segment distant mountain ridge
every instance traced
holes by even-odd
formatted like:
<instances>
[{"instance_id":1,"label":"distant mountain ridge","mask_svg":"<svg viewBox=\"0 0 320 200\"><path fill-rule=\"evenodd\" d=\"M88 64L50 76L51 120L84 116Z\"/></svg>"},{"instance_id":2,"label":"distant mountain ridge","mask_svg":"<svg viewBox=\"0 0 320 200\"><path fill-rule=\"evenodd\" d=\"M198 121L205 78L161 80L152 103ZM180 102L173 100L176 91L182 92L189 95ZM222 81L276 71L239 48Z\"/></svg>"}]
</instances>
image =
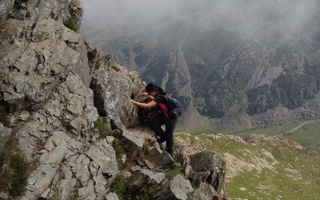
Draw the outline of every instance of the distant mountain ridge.
<instances>
[{"instance_id":1,"label":"distant mountain ridge","mask_svg":"<svg viewBox=\"0 0 320 200\"><path fill-rule=\"evenodd\" d=\"M137 70L145 81L150 81L158 83L168 91L177 93L182 97L186 107L212 119L212 123L216 125L237 126L242 127L269 126L299 119L319 118L319 108L320 70L319 63L320 11L319 2L312 0L302 2L298 1L232 1L202 1L179 5L178 9L173 10L174 5L168 4L168 12L165 21L158 21L152 25L147 19L143 22L135 21L135 12L129 13L117 13L120 19L123 15L132 16L130 22L108 27L108 23L104 23L104 27L99 27L99 20L95 18L86 18L86 5L84 1L84 20L81 32L89 41L99 46L105 52L114 54L116 61L130 69ZM110 32L116 32L119 34L101 36L106 28ZM192 110L192 115L184 116L185 119L197 113ZM94 33L92 27L99 29ZM89 21L96 20L94 24Z\"/></svg>"}]
</instances>

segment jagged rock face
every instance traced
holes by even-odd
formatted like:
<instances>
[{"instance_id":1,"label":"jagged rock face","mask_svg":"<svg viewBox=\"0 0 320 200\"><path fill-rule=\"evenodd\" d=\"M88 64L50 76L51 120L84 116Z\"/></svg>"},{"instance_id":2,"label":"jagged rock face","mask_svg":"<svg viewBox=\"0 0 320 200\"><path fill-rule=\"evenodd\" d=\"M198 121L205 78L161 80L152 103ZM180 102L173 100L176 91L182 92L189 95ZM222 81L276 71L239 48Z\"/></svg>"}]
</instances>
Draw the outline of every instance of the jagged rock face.
<instances>
[{"instance_id":1,"label":"jagged rock face","mask_svg":"<svg viewBox=\"0 0 320 200\"><path fill-rule=\"evenodd\" d=\"M17 199L50 199L54 198L67 199L73 198L98 200L103 199L124 199L141 195L146 191L150 191L151 199L188 199L191 195L198 199L211 199L210 196L202 198L201 194L205 191L210 190L212 194L222 193L228 195L224 187L216 187L216 182L201 179L206 187L200 187L190 181L192 168L196 169L195 163L198 157L205 160L212 159L213 152L192 158L192 165L182 146L176 145L176 152L177 158L175 163L170 155L160 149L156 142L152 132L148 129L134 129L139 123L137 116L137 108L130 103L130 97L139 100L139 95L145 87L137 72L131 72L114 62L111 56L102 57L97 50L86 46L81 36L63 25L64 20L70 16L81 19L81 6L79 1L61 1L53 0L43 1L31 0L29 1L15 1L14 8L3 13L10 13L10 17L3 15L2 22L0 29L1 46L0 59L0 75L1 79L0 94L1 108L5 106L9 119L8 124L0 123L0 150L9 137L15 141L24 154L28 161L33 162L33 170L28 180L27 191L20 197L11 197ZM116 181L117 176L125 174L128 180L124 194L116 194L111 191L111 187ZM111 128L106 136L102 134L96 124L100 116L106 118ZM164 172L178 166L186 173L180 173L171 178L166 177ZM216 169L209 166L212 177L219 173ZM222 157L214 159L220 167ZM219 183L224 184L224 177L220 177ZM123 153L118 155L118 149L123 149ZM10 195L1 193L1 197ZM13 7L7 6L7 10Z\"/></svg>"},{"instance_id":2,"label":"jagged rock face","mask_svg":"<svg viewBox=\"0 0 320 200\"><path fill-rule=\"evenodd\" d=\"M37 9L32 7L35 2L31 1L27 6L29 15L23 20L9 18L2 26L1 33L1 51L0 56L1 74L1 99L7 103L11 111L15 111L24 109L35 110L42 106L49 96L52 90L61 82L66 78L66 73L71 70L80 74L86 84L89 85L90 81L89 67L86 58L83 54L87 50L80 35L74 33L62 24L63 17L63 9L59 9L64 4L58 4L54 0L47 3L40 1ZM49 18L44 16L53 13ZM59 16L62 20L56 20Z\"/></svg>"},{"instance_id":3,"label":"jagged rock face","mask_svg":"<svg viewBox=\"0 0 320 200\"><path fill-rule=\"evenodd\" d=\"M97 64L97 69L94 73L93 78L91 85L91 88L94 88L95 98L95 104L99 111L100 115L104 116L108 115L113 121L114 126L120 129L122 129L126 127L129 128L139 123L136 118L137 114L137 110L133 108L135 107L130 103L130 98L138 98L139 94L141 94L145 86L141 84L140 76L135 72L130 72L125 68L113 62L112 57L106 55L106 58Z\"/></svg>"},{"instance_id":4,"label":"jagged rock face","mask_svg":"<svg viewBox=\"0 0 320 200\"><path fill-rule=\"evenodd\" d=\"M108 45L101 45L102 49L108 52L116 52L115 56L122 65L137 69L145 80L155 82L163 86L167 90L181 95L184 103L188 109L196 108L198 112L211 118L217 123L224 123L225 125L250 127L258 125L265 126L288 122L294 119L307 119L311 116L318 118L319 108L310 106L319 93L319 25L320 18L319 1L309 0L303 3L296 1L231 1L227 2L217 0L179 5L180 10L176 11L174 16L168 13L169 20L164 23L158 22L156 27L146 22L151 34L133 28L144 25L132 22L133 30L130 34L125 33L119 36L108 35L104 38L100 36L100 41L107 41ZM290 111L285 119L271 117L269 113L277 113L284 107ZM267 119L265 123L256 120L257 116ZM303 114L298 114L303 110L310 113L309 117ZM97 43L97 38L91 41ZM87 30L83 29L84 36ZM95 26L91 23L88 27ZM89 34L94 34L88 29ZM88 19L93 20L91 15Z\"/></svg>"}]
</instances>

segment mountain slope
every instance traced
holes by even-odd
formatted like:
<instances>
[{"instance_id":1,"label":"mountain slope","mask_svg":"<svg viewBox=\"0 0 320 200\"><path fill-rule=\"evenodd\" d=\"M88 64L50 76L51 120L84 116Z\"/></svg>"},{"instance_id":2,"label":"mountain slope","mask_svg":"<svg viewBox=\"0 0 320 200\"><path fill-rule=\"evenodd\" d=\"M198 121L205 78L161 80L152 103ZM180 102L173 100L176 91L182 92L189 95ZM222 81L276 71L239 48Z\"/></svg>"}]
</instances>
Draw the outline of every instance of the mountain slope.
<instances>
[{"instance_id":1,"label":"mountain slope","mask_svg":"<svg viewBox=\"0 0 320 200\"><path fill-rule=\"evenodd\" d=\"M319 118L318 96L320 86L319 55L320 15L319 2L314 0L301 1L250 1L220 0L208 1L204 0L186 4L182 1L169 2L165 1L160 3L139 1L126 2L126 5L114 3L106 5L102 1L95 0L101 7L110 6L110 12L104 15L97 8L96 12L101 14L100 19L91 14L90 9L94 8L93 4L84 3L85 14L83 26L81 32L88 41L99 46L105 52L115 54L115 60L124 66L138 71L142 76L143 80L155 82L161 85L170 92L178 93L182 98L187 108L192 110L193 115L201 114L211 119L211 124L227 127L231 126L248 128L259 126L269 126L288 122L299 119ZM186 121L192 124L192 115L185 115ZM136 10L126 10L135 3ZM104 16L111 21L101 23ZM285 118L281 115L284 111L287 114ZM143 15L139 15L138 11L142 11ZM111 18L118 15L117 19Z\"/></svg>"},{"instance_id":2,"label":"mountain slope","mask_svg":"<svg viewBox=\"0 0 320 200\"><path fill-rule=\"evenodd\" d=\"M178 133L176 136L178 143L186 146L187 152L191 154L204 149L211 149L223 154L226 161L226 182L228 189L229 196L232 198L237 198L254 200L291 199L301 200L306 199L314 200L318 199L320 186L319 171L320 161L319 154L309 151L298 144L289 140L279 137L271 137L260 135L252 135L244 140L237 136L217 134L219 135L199 135L195 136L184 133Z\"/></svg>"}]
</instances>

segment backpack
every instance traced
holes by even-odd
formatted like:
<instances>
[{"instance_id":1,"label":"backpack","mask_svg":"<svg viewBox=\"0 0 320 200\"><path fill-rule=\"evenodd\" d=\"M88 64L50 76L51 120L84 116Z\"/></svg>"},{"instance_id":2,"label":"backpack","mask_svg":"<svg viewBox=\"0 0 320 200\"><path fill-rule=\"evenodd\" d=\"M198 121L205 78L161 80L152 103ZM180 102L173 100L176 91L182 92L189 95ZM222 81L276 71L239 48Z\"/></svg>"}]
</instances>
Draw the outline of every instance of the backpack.
<instances>
[{"instance_id":1,"label":"backpack","mask_svg":"<svg viewBox=\"0 0 320 200\"><path fill-rule=\"evenodd\" d=\"M182 104L178 99L177 97L172 94L166 93L164 96L169 105L169 111L170 117L175 118L173 117L177 118L181 116L183 111L184 111L183 105Z\"/></svg>"}]
</instances>

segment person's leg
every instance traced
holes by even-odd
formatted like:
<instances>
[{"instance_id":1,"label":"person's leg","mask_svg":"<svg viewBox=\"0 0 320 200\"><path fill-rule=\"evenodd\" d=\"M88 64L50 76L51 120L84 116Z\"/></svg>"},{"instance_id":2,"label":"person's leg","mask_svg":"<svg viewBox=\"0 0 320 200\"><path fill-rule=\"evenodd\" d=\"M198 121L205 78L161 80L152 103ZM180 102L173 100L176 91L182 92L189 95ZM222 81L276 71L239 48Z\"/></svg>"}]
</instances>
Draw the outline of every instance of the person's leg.
<instances>
[{"instance_id":1,"label":"person's leg","mask_svg":"<svg viewBox=\"0 0 320 200\"><path fill-rule=\"evenodd\" d=\"M166 141L166 135L165 131L160 127L164 124L164 119L162 113L158 113L160 114L157 114L151 122L150 125L151 130L155 132L156 138L157 136L161 139L157 139L157 142L161 144L162 143L165 141Z\"/></svg>"},{"instance_id":2,"label":"person's leg","mask_svg":"<svg viewBox=\"0 0 320 200\"><path fill-rule=\"evenodd\" d=\"M177 118L175 118L167 120L165 124L166 126L166 151L172 156L173 156L174 140L174 139L173 135L177 120Z\"/></svg>"}]
</instances>

